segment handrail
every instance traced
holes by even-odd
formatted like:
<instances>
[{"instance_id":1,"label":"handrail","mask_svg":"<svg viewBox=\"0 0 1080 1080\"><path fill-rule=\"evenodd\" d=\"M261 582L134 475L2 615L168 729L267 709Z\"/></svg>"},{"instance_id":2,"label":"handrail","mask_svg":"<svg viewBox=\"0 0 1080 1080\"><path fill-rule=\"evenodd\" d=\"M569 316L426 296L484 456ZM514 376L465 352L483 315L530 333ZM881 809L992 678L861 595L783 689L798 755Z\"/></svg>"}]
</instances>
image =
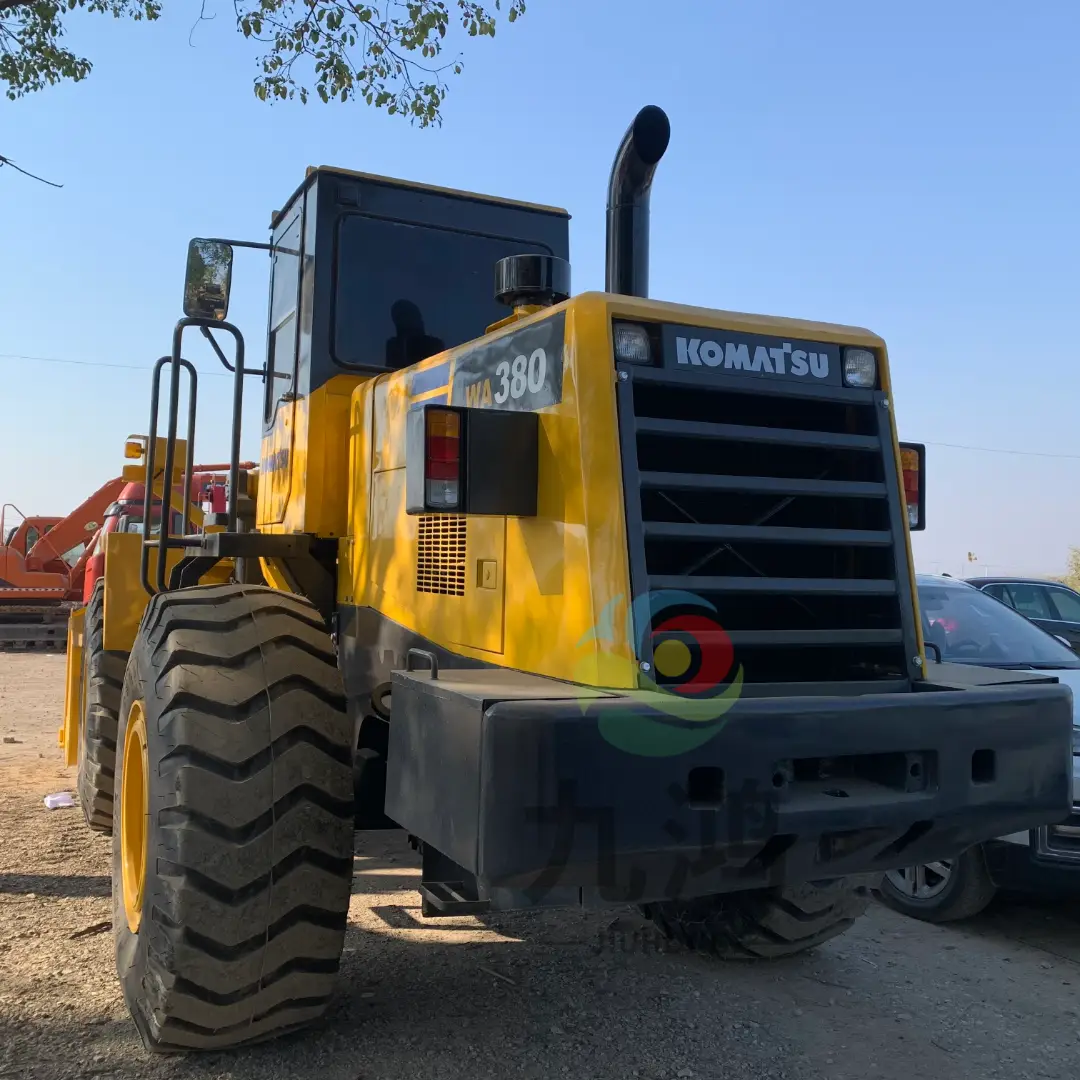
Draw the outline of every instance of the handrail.
<instances>
[{"instance_id":1,"label":"handrail","mask_svg":"<svg viewBox=\"0 0 1080 1080\"><path fill-rule=\"evenodd\" d=\"M194 443L197 402L197 370L181 354L183 331L190 326L199 327L211 342L219 356L233 374L233 408L228 481L227 530L234 533L237 528L243 386L244 375L264 373L246 369L244 339L239 329L227 322L187 316L178 321L174 328L171 355L159 358L154 367L146 452L146 476L140 573L144 589L151 595L165 591L166 558L172 538L170 533L178 412L180 369L185 367L190 377L187 431L187 450L183 481L183 510L181 536L187 536L194 463ZM157 540L158 560L156 571L156 589L151 585L149 571L151 504L155 479L157 429L160 404L161 373L167 363L170 367L170 390L161 501L161 521ZM212 327L224 330L233 336L235 343L235 364L230 366L208 330Z\"/></svg>"},{"instance_id":2,"label":"handrail","mask_svg":"<svg viewBox=\"0 0 1080 1080\"><path fill-rule=\"evenodd\" d=\"M188 413L187 450L183 485L184 503L182 534L187 533L187 526L194 447L195 422L197 403L197 372L193 365L180 356L180 326L174 331L173 354L160 357L154 367L151 395L151 404L146 453L146 481L144 485L144 501L140 576L143 587L148 594L165 591L166 552L168 548L172 502L180 371L181 366L188 371L190 382ZM160 399L161 372L167 363L170 367L170 396L161 499L161 518L158 541L157 590L151 586L149 576L149 550L155 477L157 428Z\"/></svg>"}]
</instances>

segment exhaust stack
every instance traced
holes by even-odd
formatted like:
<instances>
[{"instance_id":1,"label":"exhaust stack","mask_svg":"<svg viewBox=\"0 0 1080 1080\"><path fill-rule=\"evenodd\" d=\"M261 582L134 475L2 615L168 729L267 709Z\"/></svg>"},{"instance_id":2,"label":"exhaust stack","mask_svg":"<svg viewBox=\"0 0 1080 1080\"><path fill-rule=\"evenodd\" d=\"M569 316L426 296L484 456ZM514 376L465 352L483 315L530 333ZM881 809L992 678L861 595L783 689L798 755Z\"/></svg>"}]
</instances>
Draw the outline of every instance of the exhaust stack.
<instances>
[{"instance_id":1,"label":"exhaust stack","mask_svg":"<svg viewBox=\"0 0 1080 1080\"><path fill-rule=\"evenodd\" d=\"M609 180L607 207L606 292L641 297L648 297L649 243L649 202L652 180L657 166L667 149L670 136L670 124L667 116L660 107L650 105L643 108L637 115L624 136L616 155Z\"/></svg>"}]
</instances>

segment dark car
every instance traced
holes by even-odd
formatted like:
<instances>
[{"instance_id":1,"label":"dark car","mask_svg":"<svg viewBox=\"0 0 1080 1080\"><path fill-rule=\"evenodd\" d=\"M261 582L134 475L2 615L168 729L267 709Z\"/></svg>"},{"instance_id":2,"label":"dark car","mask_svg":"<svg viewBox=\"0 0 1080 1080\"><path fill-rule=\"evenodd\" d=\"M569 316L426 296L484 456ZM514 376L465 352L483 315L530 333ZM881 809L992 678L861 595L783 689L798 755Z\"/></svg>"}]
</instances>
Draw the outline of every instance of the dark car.
<instances>
[{"instance_id":1,"label":"dark car","mask_svg":"<svg viewBox=\"0 0 1080 1080\"><path fill-rule=\"evenodd\" d=\"M1074 651L1080 651L1080 593L1063 584L1039 579L995 577L967 578L969 584L1007 604L1048 632L1066 639Z\"/></svg>"},{"instance_id":2,"label":"dark car","mask_svg":"<svg viewBox=\"0 0 1080 1080\"><path fill-rule=\"evenodd\" d=\"M1074 701L1073 764L1073 814L1062 823L995 839L968 849L955 858L886 872L880 887L880 898L896 911L930 922L945 922L973 916L986 907L999 889L1054 895L1080 896L1080 658L1054 637L1000 601L966 583L950 578L919 575L916 579L930 676L937 662L1017 670L1032 670L1052 676L1072 689Z\"/></svg>"}]
</instances>

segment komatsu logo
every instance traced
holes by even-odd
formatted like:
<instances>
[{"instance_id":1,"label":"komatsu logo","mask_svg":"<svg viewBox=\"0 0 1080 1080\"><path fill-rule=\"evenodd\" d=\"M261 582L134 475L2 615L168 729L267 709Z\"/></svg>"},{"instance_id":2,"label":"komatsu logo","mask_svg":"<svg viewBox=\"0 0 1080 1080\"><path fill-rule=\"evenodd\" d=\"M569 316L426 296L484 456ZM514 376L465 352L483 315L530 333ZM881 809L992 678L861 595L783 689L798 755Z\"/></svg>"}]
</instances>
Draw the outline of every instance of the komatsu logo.
<instances>
[{"instance_id":1,"label":"komatsu logo","mask_svg":"<svg viewBox=\"0 0 1080 1080\"><path fill-rule=\"evenodd\" d=\"M701 366L759 373L813 378L823 380L829 378L829 353L793 348L791 343L785 342L775 347L755 346L751 355L750 346L744 343L726 342L678 336L676 340L677 361L679 365Z\"/></svg>"}]
</instances>

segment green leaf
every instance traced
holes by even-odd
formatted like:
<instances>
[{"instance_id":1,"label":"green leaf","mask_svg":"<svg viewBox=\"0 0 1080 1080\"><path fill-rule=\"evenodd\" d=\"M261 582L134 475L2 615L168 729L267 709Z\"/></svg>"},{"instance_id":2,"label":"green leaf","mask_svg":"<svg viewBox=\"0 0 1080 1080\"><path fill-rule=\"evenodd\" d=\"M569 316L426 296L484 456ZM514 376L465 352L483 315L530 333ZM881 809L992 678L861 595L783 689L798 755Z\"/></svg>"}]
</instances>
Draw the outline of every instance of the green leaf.
<instances>
[{"instance_id":1,"label":"green leaf","mask_svg":"<svg viewBox=\"0 0 1080 1080\"><path fill-rule=\"evenodd\" d=\"M464 71L460 54L441 65L439 59L451 29L451 11L455 29L467 38L495 37L498 17L514 24L525 11L525 0L438 0L398 0L381 7L362 0L234 0L236 30L243 39L260 42L256 61L262 73L254 80L253 91L261 102L298 99L305 104L315 93L323 103L359 97L370 107L385 108L388 115L403 116L423 128L442 124L441 108L449 88L445 80ZM16 6L0 9L0 84L11 101L65 81L78 82L91 76L92 60L74 53L63 44L72 13L105 15L137 22L159 20L162 0L26 0Z\"/></svg>"}]
</instances>

